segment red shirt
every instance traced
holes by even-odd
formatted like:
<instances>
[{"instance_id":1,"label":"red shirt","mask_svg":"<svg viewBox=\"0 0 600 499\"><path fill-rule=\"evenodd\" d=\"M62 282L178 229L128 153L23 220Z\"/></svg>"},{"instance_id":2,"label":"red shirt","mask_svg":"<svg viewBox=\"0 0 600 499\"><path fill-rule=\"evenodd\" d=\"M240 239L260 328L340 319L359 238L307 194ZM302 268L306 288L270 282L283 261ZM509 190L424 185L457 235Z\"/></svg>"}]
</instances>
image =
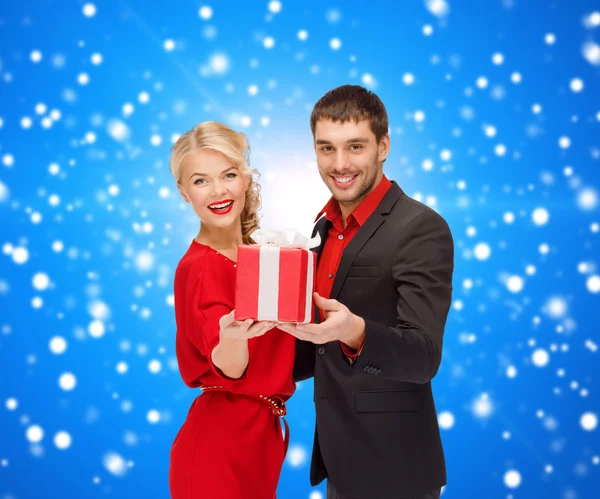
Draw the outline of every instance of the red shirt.
<instances>
[{"instance_id":1,"label":"red shirt","mask_svg":"<svg viewBox=\"0 0 600 499\"><path fill-rule=\"evenodd\" d=\"M326 218L333 223L330 228L320 256L317 271L316 291L324 298L329 298L333 284L343 252L359 229L375 210L391 186L391 181L384 175L380 182L354 210L346 219L346 227L344 228L342 222L342 216L338 202L332 197L318 215L315 220L319 219L323 213L326 213ZM341 342L342 351L350 358L355 359L362 348L362 342L356 352ZM321 320L323 320L323 315L321 310Z\"/></svg>"}]
</instances>

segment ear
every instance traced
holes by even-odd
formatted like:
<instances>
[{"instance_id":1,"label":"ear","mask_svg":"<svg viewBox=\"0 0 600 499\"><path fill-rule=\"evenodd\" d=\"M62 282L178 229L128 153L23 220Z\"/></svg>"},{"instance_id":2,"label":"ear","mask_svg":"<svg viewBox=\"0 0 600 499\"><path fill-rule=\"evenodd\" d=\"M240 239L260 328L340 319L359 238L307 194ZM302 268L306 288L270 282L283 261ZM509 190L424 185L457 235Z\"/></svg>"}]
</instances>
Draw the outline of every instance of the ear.
<instances>
[{"instance_id":1,"label":"ear","mask_svg":"<svg viewBox=\"0 0 600 499\"><path fill-rule=\"evenodd\" d=\"M381 139L378 145L378 158L379 162L384 162L386 159L390 149L390 140L389 135L385 134Z\"/></svg>"},{"instance_id":2,"label":"ear","mask_svg":"<svg viewBox=\"0 0 600 499\"><path fill-rule=\"evenodd\" d=\"M180 182L178 180L177 185L178 189L185 202L188 203L190 202L188 197L183 190L183 189Z\"/></svg>"}]
</instances>

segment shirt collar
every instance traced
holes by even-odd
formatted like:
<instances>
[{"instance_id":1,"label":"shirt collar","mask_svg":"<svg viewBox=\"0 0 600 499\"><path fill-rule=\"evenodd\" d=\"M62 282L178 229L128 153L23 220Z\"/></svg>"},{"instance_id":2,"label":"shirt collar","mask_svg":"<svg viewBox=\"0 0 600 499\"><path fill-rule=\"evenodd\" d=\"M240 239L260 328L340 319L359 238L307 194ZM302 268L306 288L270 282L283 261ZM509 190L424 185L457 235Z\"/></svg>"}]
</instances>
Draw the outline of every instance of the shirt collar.
<instances>
[{"instance_id":1,"label":"shirt collar","mask_svg":"<svg viewBox=\"0 0 600 499\"><path fill-rule=\"evenodd\" d=\"M361 227L368 218L375 210L391 186L391 182L384 174L381 181L353 211L348 218L353 217ZM333 222L337 219L341 219L341 213L339 204L332 196L327 203L315 218L315 222L325 213L327 219Z\"/></svg>"}]
</instances>

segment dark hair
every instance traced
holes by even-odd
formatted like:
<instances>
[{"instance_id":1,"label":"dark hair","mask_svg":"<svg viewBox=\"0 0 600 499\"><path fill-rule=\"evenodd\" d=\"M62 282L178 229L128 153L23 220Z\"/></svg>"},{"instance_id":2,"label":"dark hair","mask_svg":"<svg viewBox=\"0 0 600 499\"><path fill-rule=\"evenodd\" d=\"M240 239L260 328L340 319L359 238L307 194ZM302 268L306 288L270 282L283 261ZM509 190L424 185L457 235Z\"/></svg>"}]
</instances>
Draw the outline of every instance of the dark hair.
<instances>
[{"instance_id":1,"label":"dark hair","mask_svg":"<svg viewBox=\"0 0 600 499\"><path fill-rule=\"evenodd\" d=\"M357 122L363 120L368 120L372 131L375 135L378 143L383 136L388 135L388 121L387 112L384 105L377 95L361 86L357 85L343 85L327 92L314 106L310 120L311 130L314 138L317 121L324 119L343 123L351 120Z\"/></svg>"}]
</instances>

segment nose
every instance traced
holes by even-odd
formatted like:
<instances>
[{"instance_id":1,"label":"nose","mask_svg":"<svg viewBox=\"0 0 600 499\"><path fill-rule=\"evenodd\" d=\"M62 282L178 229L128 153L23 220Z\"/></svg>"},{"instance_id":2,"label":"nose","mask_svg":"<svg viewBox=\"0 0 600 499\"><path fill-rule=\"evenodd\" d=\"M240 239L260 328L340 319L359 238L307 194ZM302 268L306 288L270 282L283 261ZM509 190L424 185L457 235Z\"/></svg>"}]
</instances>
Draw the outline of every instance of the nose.
<instances>
[{"instance_id":1,"label":"nose","mask_svg":"<svg viewBox=\"0 0 600 499\"><path fill-rule=\"evenodd\" d=\"M219 197L224 195L227 191L227 189L225 185L222 181L218 180L212 183L211 196L214 198L219 198L220 201Z\"/></svg>"},{"instance_id":2,"label":"nose","mask_svg":"<svg viewBox=\"0 0 600 499\"><path fill-rule=\"evenodd\" d=\"M347 151L340 147L336 152L334 159L333 167L335 171L342 173L346 172L350 166L349 155Z\"/></svg>"}]
</instances>

